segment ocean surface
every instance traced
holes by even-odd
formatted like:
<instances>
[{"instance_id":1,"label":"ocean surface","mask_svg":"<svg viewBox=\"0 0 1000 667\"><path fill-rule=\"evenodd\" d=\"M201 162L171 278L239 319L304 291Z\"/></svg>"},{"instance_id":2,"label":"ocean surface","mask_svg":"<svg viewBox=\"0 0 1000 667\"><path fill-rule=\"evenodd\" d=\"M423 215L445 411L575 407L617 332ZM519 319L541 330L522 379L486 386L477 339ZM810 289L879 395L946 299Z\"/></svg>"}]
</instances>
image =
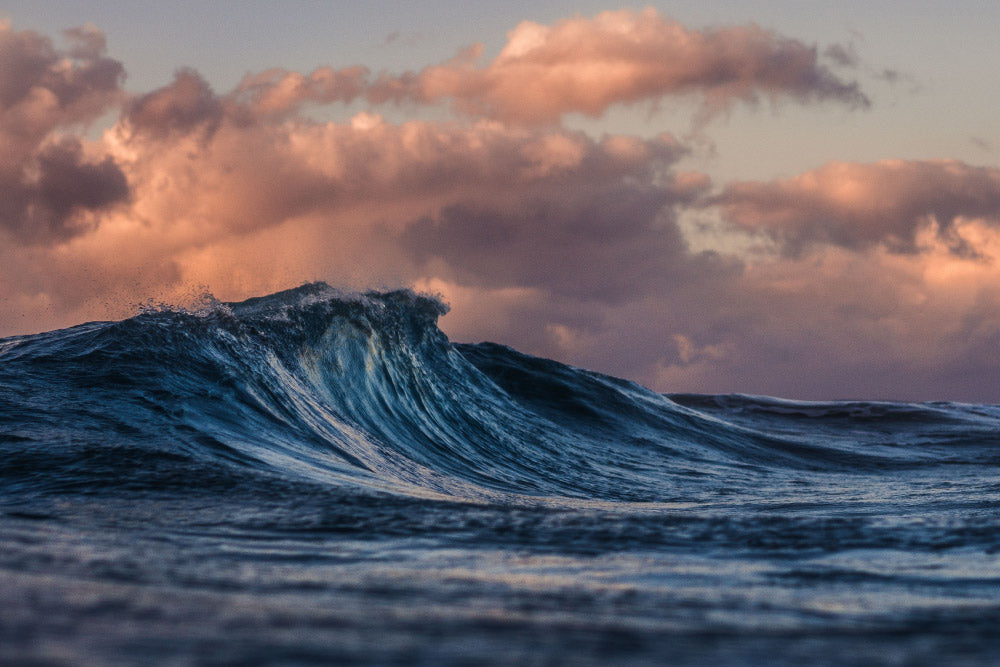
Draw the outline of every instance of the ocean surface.
<instances>
[{"instance_id":1,"label":"ocean surface","mask_svg":"<svg viewBox=\"0 0 1000 667\"><path fill-rule=\"evenodd\" d=\"M995 664L1000 658L1000 406L945 403L800 402L744 395L661 395L626 381L536 358L496 344L454 344L436 327L442 304L410 292L343 294L321 283L192 312L161 307L128 319L0 340L0 664L421 664L425 665L834 664Z\"/></svg>"}]
</instances>

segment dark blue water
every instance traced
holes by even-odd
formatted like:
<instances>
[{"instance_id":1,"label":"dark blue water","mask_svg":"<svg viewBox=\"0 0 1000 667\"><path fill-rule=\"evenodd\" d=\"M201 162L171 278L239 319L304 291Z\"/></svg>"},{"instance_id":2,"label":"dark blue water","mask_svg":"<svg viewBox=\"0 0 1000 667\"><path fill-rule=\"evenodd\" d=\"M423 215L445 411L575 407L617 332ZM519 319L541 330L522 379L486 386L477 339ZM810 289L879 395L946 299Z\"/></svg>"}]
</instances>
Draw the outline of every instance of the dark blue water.
<instances>
[{"instance_id":1,"label":"dark blue water","mask_svg":"<svg viewBox=\"0 0 1000 667\"><path fill-rule=\"evenodd\" d=\"M0 664L388 664L982 664L1000 657L1000 406L943 403L795 402L748 396L658 395L635 384L525 355L500 345L453 345L436 327L440 303L408 292L346 296L319 284L235 304L216 304L200 312L160 311L0 342Z\"/></svg>"}]
</instances>

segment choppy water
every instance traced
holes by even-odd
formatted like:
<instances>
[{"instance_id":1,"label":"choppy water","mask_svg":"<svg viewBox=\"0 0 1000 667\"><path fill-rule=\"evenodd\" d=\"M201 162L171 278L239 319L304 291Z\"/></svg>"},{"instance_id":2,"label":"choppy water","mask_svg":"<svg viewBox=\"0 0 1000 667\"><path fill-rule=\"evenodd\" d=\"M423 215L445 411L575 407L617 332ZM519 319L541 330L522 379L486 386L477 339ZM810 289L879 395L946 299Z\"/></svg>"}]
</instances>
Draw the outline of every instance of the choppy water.
<instances>
[{"instance_id":1,"label":"choppy water","mask_svg":"<svg viewBox=\"0 0 1000 667\"><path fill-rule=\"evenodd\" d=\"M658 395L632 383L524 355L500 345L452 345L436 327L440 303L408 292L349 296L317 283L275 295L188 312L165 310L0 342L0 663L50 664L345 664L983 664L1000 654L1000 406L944 403L796 402L749 396Z\"/></svg>"}]
</instances>

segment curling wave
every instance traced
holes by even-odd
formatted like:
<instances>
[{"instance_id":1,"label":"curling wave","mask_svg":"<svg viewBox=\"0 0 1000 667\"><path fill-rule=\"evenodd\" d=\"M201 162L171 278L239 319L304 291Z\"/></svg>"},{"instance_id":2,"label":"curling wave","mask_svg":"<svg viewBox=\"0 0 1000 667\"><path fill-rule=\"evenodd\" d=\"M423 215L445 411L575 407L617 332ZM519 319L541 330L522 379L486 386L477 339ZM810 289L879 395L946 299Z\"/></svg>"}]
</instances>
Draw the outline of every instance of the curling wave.
<instances>
[{"instance_id":1,"label":"curling wave","mask_svg":"<svg viewBox=\"0 0 1000 667\"><path fill-rule=\"evenodd\" d=\"M660 395L630 382L532 357L497 344L451 344L435 323L448 310L439 300L405 291L346 295L320 282L238 303L217 303L198 312L160 309L117 322L99 322L0 342L0 441L6 452L0 484L9 490L78 490L88 493L125 488L146 492L219 489L253 480L346 485L415 496L444 496L473 501L521 498L603 501L686 501L707 485L753 483L754 476L779 471L874 471L953 462L984 463L994 455L999 414L988 407L945 404L801 403L743 396Z\"/></svg>"}]
</instances>

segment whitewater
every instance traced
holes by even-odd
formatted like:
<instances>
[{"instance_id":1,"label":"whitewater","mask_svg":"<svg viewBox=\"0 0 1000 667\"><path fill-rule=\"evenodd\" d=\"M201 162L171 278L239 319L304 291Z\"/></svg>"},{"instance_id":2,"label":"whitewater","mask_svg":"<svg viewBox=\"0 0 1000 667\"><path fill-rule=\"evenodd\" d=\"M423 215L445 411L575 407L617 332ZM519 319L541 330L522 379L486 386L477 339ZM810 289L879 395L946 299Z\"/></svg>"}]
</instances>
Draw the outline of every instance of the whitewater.
<instances>
[{"instance_id":1,"label":"whitewater","mask_svg":"<svg viewBox=\"0 0 1000 667\"><path fill-rule=\"evenodd\" d=\"M745 395L659 394L628 381L526 355L500 344L452 344L436 325L447 309L439 300L408 291L345 293L319 283L237 303L212 303L199 310L151 308L129 319L0 339L0 664L573 664L985 664L1000 653L1000 406L947 403L804 402Z\"/></svg>"}]
</instances>

